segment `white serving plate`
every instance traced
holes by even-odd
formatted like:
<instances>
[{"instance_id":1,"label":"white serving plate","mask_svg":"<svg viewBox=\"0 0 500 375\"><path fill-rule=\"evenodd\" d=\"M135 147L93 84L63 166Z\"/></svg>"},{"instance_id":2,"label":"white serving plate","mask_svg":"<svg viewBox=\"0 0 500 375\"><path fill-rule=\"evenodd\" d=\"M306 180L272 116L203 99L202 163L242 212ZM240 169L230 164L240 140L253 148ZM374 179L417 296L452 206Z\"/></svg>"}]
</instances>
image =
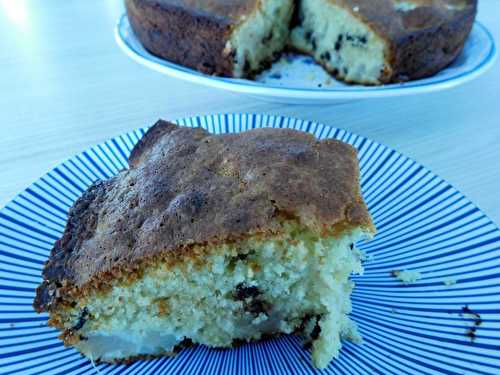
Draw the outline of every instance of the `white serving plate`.
<instances>
[{"instance_id":1,"label":"white serving plate","mask_svg":"<svg viewBox=\"0 0 500 375\"><path fill-rule=\"evenodd\" d=\"M293 104L333 104L362 99L381 98L434 92L451 88L469 81L483 74L494 62L496 55L494 39L488 30L480 23L476 22L460 56L448 67L432 77L403 83L375 86L347 85L334 79L310 57L299 55L285 55L269 69L258 76L255 81L243 79L225 78L207 75L157 57L147 51L141 44L132 30L126 15L122 15L116 27L115 37L118 44L125 53L139 63L168 76L198 84L237 93L246 94L268 101Z\"/></svg>"}]
</instances>

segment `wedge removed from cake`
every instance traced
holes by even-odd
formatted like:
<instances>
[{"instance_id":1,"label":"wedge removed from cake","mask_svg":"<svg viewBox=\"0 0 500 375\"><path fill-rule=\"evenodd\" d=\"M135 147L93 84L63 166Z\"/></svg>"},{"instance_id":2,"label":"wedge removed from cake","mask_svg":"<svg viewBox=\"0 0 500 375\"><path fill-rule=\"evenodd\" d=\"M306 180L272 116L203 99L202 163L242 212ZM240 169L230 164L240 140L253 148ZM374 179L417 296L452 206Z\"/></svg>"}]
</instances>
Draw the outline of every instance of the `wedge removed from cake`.
<instances>
[{"instance_id":1,"label":"wedge removed from cake","mask_svg":"<svg viewBox=\"0 0 500 375\"><path fill-rule=\"evenodd\" d=\"M279 334L300 334L311 344L314 366L325 367L339 354L342 339L360 340L355 323L349 318L352 284L349 275L363 272L359 256L351 245L359 240L371 237L375 230L360 193L356 152L351 146L335 140L318 141L310 134L285 129L258 129L239 134L211 135L204 130L180 127L160 120L134 148L129 161L130 167L113 178L91 186L71 209L64 235L55 245L43 273L44 280L38 289L34 305L37 310L50 312L49 324L60 329L63 341L94 361L121 363L135 359L170 354L191 343L220 348Z\"/></svg>"}]
</instances>

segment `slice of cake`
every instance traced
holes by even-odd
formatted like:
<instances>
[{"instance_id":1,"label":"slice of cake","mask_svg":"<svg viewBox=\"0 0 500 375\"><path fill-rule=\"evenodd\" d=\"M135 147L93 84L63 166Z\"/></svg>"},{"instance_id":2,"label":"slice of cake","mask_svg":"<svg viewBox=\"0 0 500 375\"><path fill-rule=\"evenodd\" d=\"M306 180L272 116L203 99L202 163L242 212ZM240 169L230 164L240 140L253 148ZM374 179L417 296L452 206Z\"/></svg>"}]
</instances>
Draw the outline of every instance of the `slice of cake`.
<instances>
[{"instance_id":1,"label":"slice of cake","mask_svg":"<svg viewBox=\"0 0 500 375\"><path fill-rule=\"evenodd\" d=\"M359 254L351 244L374 235L375 230L360 193L356 152L351 146L335 140L318 141L310 134L286 129L258 129L239 134L212 135L201 129L179 127L160 120L134 148L129 161L130 167L108 181L99 182L90 187L71 209L64 234L54 247L43 272L44 281L38 288L34 306L36 311L49 311L49 324L62 330L61 339L94 361L115 363L170 354L189 344L203 344L210 347L227 348L239 343L279 334L300 334L311 344L314 365L325 368L340 351L341 339L360 340L355 323L349 318L352 284L348 275L363 272Z\"/></svg>"},{"instance_id":2,"label":"slice of cake","mask_svg":"<svg viewBox=\"0 0 500 375\"><path fill-rule=\"evenodd\" d=\"M477 0L300 0L298 12L298 24L292 31L290 43L295 49L312 55L324 68L343 81L354 83L373 84L406 81L433 75L451 63L461 51L472 26L476 12Z\"/></svg>"},{"instance_id":3,"label":"slice of cake","mask_svg":"<svg viewBox=\"0 0 500 375\"><path fill-rule=\"evenodd\" d=\"M126 0L125 4L131 25L144 46L154 54L169 60L198 70L204 73L235 77L249 77L270 65L279 55L289 36L289 25L294 9L293 0L212 0L208 1L194 0Z\"/></svg>"}]
</instances>

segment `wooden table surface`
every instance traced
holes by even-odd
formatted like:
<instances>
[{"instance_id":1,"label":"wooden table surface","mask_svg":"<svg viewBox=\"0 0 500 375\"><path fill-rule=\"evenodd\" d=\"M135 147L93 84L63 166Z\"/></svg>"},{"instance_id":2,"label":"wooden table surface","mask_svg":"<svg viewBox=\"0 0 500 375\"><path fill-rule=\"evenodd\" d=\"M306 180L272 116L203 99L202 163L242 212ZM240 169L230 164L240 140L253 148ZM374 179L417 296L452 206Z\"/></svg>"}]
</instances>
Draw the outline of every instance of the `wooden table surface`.
<instances>
[{"instance_id":1,"label":"wooden table surface","mask_svg":"<svg viewBox=\"0 0 500 375\"><path fill-rule=\"evenodd\" d=\"M123 11L122 0L0 0L0 207L60 162L92 145L129 130L151 124L159 118L172 119L192 115L223 112L248 112L280 114L313 120L352 131L387 145L415 159L457 187L498 224L500 220L500 66L498 62L487 74L472 82L446 92L401 98L369 100L340 105L307 106L271 104L255 99L206 88L168 78L135 63L121 52L114 41L113 31L117 20ZM478 19L488 27L500 45L500 0L481 0Z\"/></svg>"}]
</instances>

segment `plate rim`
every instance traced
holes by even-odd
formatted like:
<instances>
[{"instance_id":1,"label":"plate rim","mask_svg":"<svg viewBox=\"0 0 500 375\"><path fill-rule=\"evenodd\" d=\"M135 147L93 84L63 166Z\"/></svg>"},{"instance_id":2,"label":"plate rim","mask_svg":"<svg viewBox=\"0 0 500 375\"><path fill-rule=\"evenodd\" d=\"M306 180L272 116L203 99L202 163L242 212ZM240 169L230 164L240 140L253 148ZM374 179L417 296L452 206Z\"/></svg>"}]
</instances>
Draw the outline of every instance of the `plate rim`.
<instances>
[{"instance_id":1,"label":"plate rim","mask_svg":"<svg viewBox=\"0 0 500 375\"><path fill-rule=\"evenodd\" d=\"M129 44L126 37L122 33L122 28L126 27L131 28L126 11L119 17L114 30L115 40L120 49L133 60L142 65L167 76L203 86L224 90L236 93L278 98L319 100L336 99L363 99L399 96L422 93L440 91L458 86L474 79L486 73L494 64L498 55L494 37L486 26L476 19L473 27L485 36L489 44L489 49L484 59L480 61L472 68L453 77L446 78L436 82L427 82L419 84L417 80L411 82L378 86L352 86L330 89L289 88L280 86L262 85L249 80L210 76L157 57L156 58L165 61L168 65L153 61L142 55Z\"/></svg>"}]
</instances>

